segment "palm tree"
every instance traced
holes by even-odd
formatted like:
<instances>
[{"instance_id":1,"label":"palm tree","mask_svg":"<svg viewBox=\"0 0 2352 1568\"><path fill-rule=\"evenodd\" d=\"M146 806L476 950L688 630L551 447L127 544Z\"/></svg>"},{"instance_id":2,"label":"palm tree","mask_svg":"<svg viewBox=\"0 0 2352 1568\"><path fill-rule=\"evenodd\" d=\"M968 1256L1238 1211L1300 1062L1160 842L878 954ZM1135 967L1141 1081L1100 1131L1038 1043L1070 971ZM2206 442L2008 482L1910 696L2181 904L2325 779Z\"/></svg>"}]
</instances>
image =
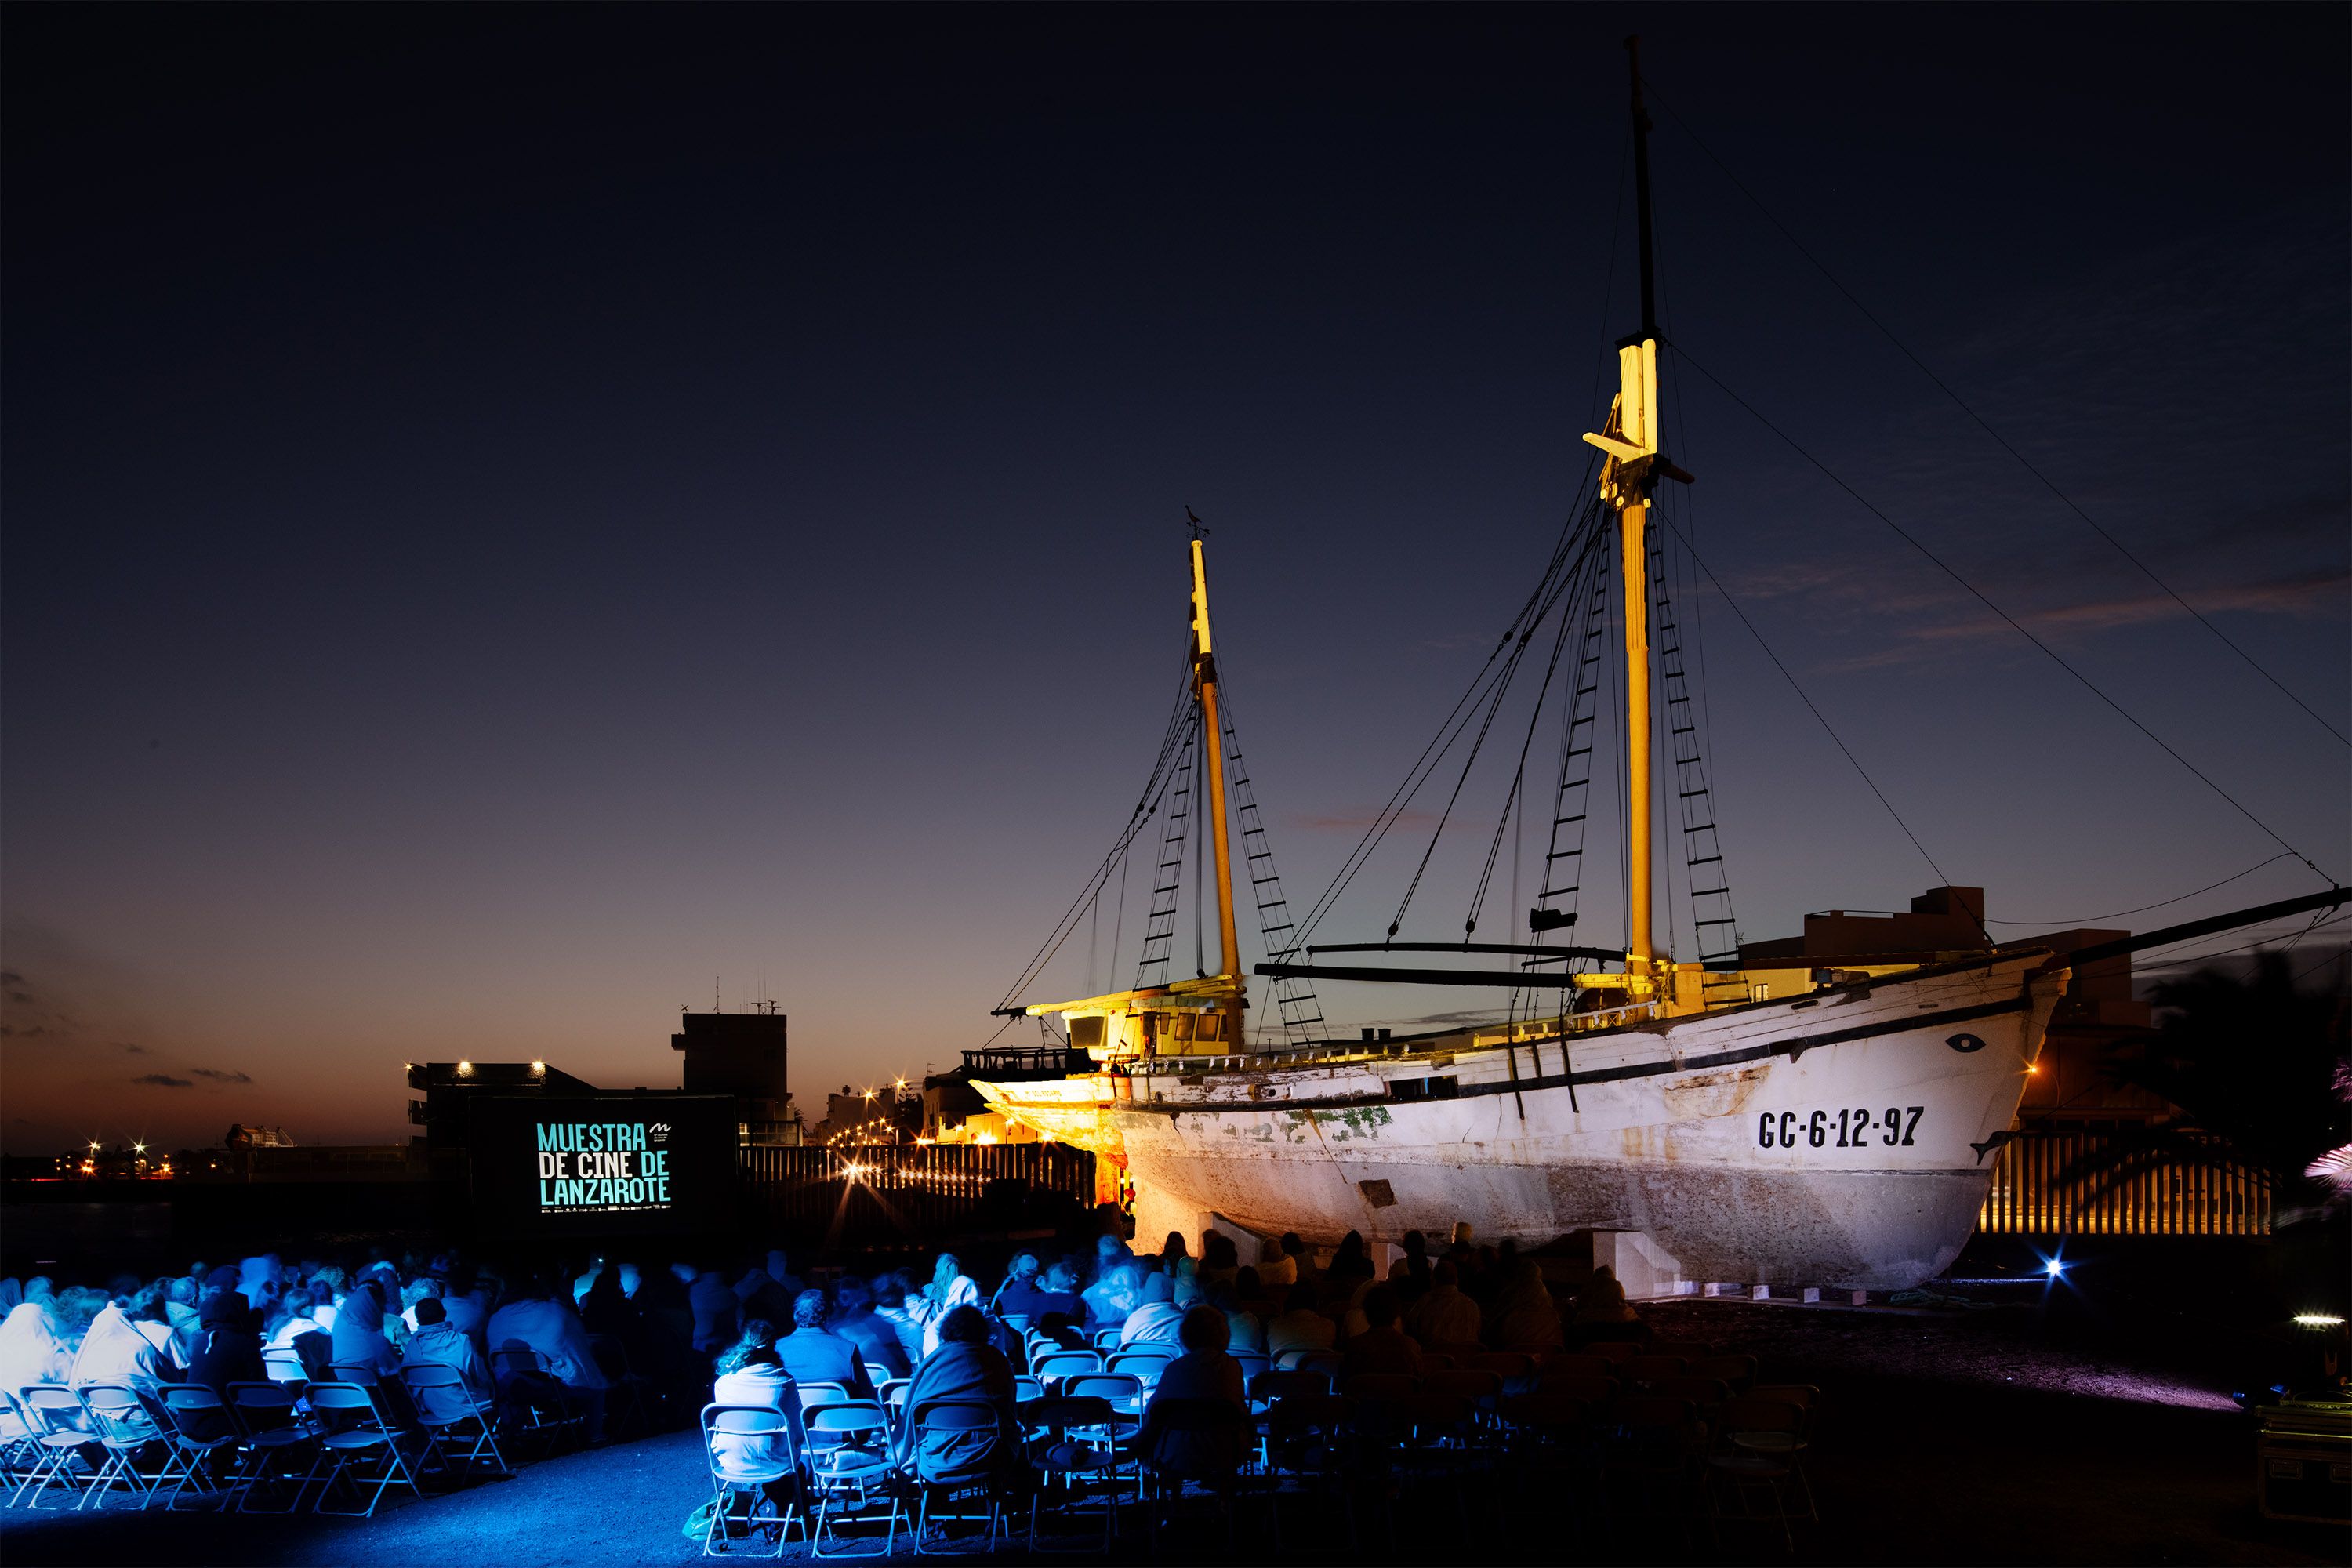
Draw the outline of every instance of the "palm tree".
<instances>
[{"instance_id":1,"label":"palm tree","mask_svg":"<svg viewBox=\"0 0 2352 1568\"><path fill-rule=\"evenodd\" d=\"M2352 998L2340 987L2301 989L2284 951L2257 952L2247 975L2209 968L2156 986L2150 996L2161 1020L2137 1051L2118 1057L2106 1069L2116 1083L2149 1091L2180 1109L2179 1120L2117 1132L2070 1164L2058 1178L2061 1187L2084 1187L2087 1198L2163 1167L2252 1165L2269 1173L2280 1200L2280 1221L2309 1216L2312 1207L2288 1202L2298 1194L2314 1202L2321 1195L2317 1181L2352 1140Z\"/></svg>"}]
</instances>

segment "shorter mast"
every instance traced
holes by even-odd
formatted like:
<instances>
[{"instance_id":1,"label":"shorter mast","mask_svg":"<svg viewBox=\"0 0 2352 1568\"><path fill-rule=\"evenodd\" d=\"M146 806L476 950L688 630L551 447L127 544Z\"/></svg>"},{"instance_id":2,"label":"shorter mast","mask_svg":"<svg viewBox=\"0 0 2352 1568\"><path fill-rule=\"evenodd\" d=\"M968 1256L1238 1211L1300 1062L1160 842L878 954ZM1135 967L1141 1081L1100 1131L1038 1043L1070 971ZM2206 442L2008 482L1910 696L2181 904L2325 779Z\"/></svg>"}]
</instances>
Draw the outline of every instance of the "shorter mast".
<instances>
[{"instance_id":1,"label":"shorter mast","mask_svg":"<svg viewBox=\"0 0 2352 1568\"><path fill-rule=\"evenodd\" d=\"M1208 611L1202 542L1196 535L1190 546L1192 577L1191 622L1194 686L1200 710L1202 752L1206 762L1206 791L1209 800L1220 952L1216 979L1232 986L1221 1002L1223 1043L1231 1049L1241 1046L1245 981L1239 959L1233 897L1225 791L1223 732L1219 714L1218 689Z\"/></svg>"}]
</instances>

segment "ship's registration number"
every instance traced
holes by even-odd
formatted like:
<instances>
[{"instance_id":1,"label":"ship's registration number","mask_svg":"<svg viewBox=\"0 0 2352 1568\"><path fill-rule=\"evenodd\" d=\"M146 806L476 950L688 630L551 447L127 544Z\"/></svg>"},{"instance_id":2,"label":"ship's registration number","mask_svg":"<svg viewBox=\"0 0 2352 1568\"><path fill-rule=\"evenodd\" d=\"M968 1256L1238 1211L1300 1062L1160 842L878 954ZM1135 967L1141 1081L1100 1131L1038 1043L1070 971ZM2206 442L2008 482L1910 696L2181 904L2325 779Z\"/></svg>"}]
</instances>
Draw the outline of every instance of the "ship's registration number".
<instances>
[{"instance_id":1,"label":"ship's registration number","mask_svg":"<svg viewBox=\"0 0 2352 1568\"><path fill-rule=\"evenodd\" d=\"M1795 1111L1764 1112L1759 1118L1758 1139L1761 1148L1853 1148L1864 1147L1874 1141L1885 1146L1913 1146L1916 1131L1924 1112L1924 1107L1886 1107L1882 1118L1867 1108L1830 1111L1816 1110L1806 1115Z\"/></svg>"}]
</instances>

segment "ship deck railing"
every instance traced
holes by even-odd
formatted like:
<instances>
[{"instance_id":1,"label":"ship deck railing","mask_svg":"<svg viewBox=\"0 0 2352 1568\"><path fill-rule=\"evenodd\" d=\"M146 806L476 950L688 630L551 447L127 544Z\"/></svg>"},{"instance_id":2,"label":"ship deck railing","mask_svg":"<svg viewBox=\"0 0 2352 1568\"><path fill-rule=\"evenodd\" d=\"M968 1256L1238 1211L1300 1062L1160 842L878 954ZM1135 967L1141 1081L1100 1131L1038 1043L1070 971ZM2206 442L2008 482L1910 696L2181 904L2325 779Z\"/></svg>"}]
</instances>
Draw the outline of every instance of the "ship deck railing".
<instances>
[{"instance_id":1,"label":"ship deck railing","mask_svg":"<svg viewBox=\"0 0 2352 1568\"><path fill-rule=\"evenodd\" d=\"M1404 1058L1428 1052L1443 1040L1460 1038L1460 1031L1391 1041L1325 1041L1298 1046L1269 1047L1240 1055L1164 1055L1148 1059L1149 1070L1159 1073L1174 1072L1188 1076L1266 1070L1270 1068L1313 1064L1333 1064ZM1563 1025L1568 1034L1581 1034L1624 1026L1656 1017L1659 1004L1652 1001L1568 1016L1522 1020L1499 1028L1469 1030L1469 1042L1454 1049L1475 1050L1511 1045L1549 1043L1563 1038ZM1120 1058L1132 1069L1147 1062L1143 1058Z\"/></svg>"}]
</instances>

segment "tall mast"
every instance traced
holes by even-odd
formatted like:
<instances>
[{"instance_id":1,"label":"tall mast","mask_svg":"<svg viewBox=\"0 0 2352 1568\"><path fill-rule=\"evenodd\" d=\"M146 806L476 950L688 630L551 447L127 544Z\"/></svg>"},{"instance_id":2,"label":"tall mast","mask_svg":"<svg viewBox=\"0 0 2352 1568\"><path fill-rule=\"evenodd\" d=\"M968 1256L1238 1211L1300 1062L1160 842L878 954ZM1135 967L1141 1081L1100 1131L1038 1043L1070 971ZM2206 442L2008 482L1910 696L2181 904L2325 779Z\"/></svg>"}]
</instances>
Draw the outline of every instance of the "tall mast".
<instances>
[{"instance_id":1,"label":"tall mast","mask_svg":"<svg viewBox=\"0 0 2352 1568\"><path fill-rule=\"evenodd\" d=\"M1622 386L1604 433L1583 437L1607 454L1601 479L1601 495L1619 511L1619 552L1626 684L1627 882L1629 974L1646 977L1654 961L1653 838L1656 806L1651 779L1652 726L1646 552L1650 493L1660 475L1688 482L1690 478L1661 455L1653 230L1647 140L1650 123L1643 100L1637 37L1626 40L1629 60L1640 275L1641 324L1638 332L1618 343Z\"/></svg>"},{"instance_id":2,"label":"tall mast","mask_svg":"<svg viewBox=\"0 0 2352 1568\"><path fill-rule=\"evenodd\" d=\"M1208 612L1202 543L1197 535L1191 542L1192 653L1195 689L1199 703L1210 815L1220 950L1218 979L1231 981L1231 989L1220 1002L1225 1019L1223 1040L1230 1048L1240 1045L1244 981L1238 954L1231 876L1222 727L1219 715L1218 690Z\"/></svg>"}]
</instances>

